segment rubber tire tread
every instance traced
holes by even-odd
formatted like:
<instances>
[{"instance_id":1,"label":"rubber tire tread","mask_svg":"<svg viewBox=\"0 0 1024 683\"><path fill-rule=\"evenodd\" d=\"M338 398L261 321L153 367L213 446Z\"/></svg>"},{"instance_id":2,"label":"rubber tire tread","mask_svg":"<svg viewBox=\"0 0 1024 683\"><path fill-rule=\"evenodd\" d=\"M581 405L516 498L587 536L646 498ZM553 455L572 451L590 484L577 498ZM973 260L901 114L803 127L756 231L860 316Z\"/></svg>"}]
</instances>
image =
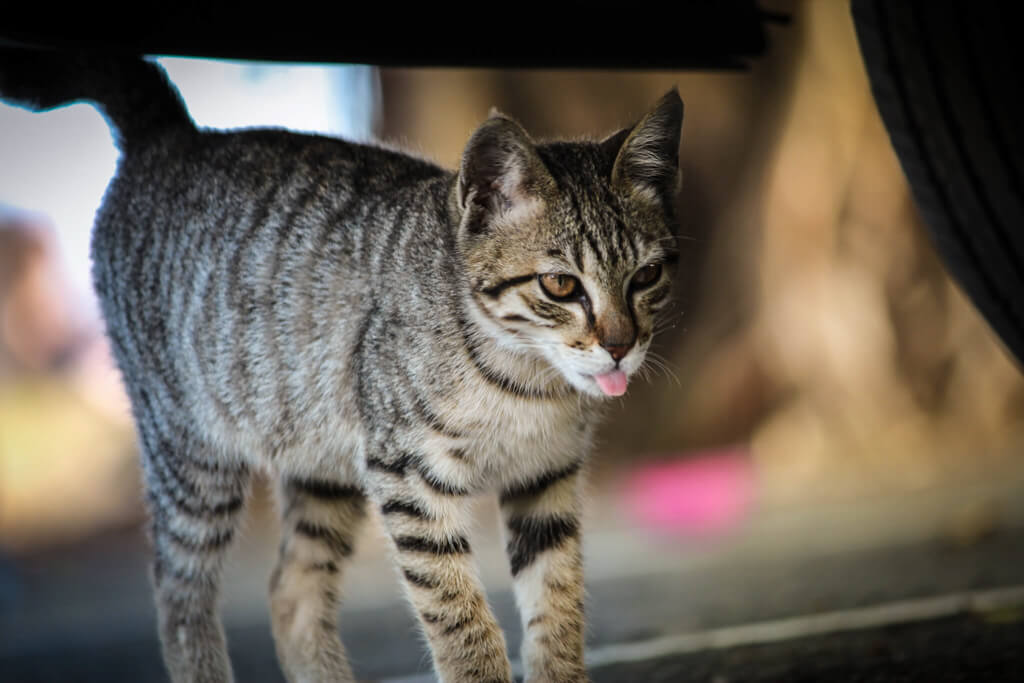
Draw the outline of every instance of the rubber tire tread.
<instances>
[{"instance_id":1,"label":"rubber tire tread","mask_svg":"<svg viewBox=\"0 0 1024 683\"><path fill-rule=\"evenodd\" d=\"M934 244L945 266L1021 365L1024 361L1024 150L1020 128L1024 118L1020 64L1024 64L1024 38L1013 34L1015 22L1001 3L918 0L895 2L888 0L852 0L852 15L875 101Z\"/></svg>"}]
</instances>

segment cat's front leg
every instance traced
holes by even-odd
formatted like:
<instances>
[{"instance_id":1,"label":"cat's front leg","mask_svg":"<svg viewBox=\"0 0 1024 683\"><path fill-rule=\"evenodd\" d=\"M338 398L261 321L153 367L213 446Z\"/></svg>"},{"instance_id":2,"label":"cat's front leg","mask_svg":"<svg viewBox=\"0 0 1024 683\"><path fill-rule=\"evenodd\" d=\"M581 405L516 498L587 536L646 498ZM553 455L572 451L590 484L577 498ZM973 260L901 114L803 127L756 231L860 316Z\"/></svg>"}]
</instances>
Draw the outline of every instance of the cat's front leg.
<instances>
[{"instance_id":1,"label":"cat's front leg","mask_svg":"<svg viewBox=\"0 0 1024 683\"><path fill-rule=\"evenodd\" d=\"M441 680L450 683L508 683L512 680L504 637L487 604L472 556L468 539L469 517L468 493L451 470L444 471L424 453L393 452L367 458L367 477L372 497L379 509L394 546L398 569L405 582L407 593L429 642L436 672ZM438 459L451 456L436 453Z\"/></svg>"},{"instance_id":2,"label":"cat's front leg","mask_svg":"<svg viewBox=\"0 0 1024 683\"><path fill-rule=\"evenodd\" d=\"M580 521L581 476L578 462L567 467L551 471L533 479L510 487L500 495L508 542L507 547L524 634L521 655L526 681L554 683L587 681L583 657L584 647L583 582Z\"/></svg>"}]
</instances>

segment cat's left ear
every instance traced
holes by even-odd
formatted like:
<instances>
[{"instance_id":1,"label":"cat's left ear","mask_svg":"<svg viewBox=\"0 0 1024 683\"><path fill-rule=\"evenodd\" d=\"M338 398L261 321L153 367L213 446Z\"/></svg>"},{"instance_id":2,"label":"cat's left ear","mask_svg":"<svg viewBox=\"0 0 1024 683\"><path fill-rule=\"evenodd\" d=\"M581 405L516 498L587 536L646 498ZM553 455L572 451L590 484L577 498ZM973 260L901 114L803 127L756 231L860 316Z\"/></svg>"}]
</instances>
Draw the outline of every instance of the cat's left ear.
<instances>
[{"instance_id":1,"label":"cat's left ear","mask_svg":"<svg viewBox=\"0 0 1024 683\"><path fill-rule=\"evenodd\" d=\"M660 99L653 109L632 128L621 131L605 140L602 144L609 146L618 145L618 150L612 170L612 184L626 194L642 194L654 199L670 198L678 191L681 177L679 167L679 151L683 113L683 103L677 90L673 88Z\"/></svg>"},{"instance_id":2,"label":"cat's left ear","mask_svg":"<svg viewBox=\"0 0 1024 683\"><path fill-rule=\"evenodd\" d=\"M462 213L462 225L469 234L483 233L494 219L518 210L527 210L555 188L554 180L540 158L532 141L526 132L518 123L492 109L490 117L475 131L464 150L456 188L456 200Z\"/></svg>"}]
</instances>

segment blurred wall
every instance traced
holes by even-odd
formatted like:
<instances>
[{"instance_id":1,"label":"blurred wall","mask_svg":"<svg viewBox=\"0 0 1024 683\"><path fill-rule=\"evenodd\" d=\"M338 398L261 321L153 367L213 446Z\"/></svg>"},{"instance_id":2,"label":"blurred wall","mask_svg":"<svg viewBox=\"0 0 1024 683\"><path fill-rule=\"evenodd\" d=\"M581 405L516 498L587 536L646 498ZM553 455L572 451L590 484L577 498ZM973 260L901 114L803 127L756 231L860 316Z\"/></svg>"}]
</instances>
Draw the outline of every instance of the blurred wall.
<instances>
[{"instance_id":1,"label":"blurred wall","mask_svg":"<svg viewBox=\"0 0 1024 683\"><path fill-rule=\"evenodd\" d=\"M1018 464L1024 413L1024 381L991 332L944 272L925 235L871 97L845 1L764 2L793 16L790 25L772 27L768 53L741 72L503 71L480 69L385 69L380 72L380 137L454 168L472 131L494 106L517 119L538 138L602 136L632 123L674 84L686 103L681 160L683 168L681 267L676 285L678 305L664 322L649 383L635 383L603 428L597 469L735 444L754 464L763 500L790 503L912 489L974 477L992 477ZM58 360L63 348L75 348L74 327L51 319L65 305L58 300L25 308L27 282L46 270L37 265L5 268L0 283L6 345L0 352L0 470L0 542L9 547L43 544L118 524L135 523L141 511L132 432L103 343L89 343L71 368ZM47 250L43 238L23 248L26 264ZM43 321L55 336L45 338L29 329ZM35 292L51 297L56 290L36 286Z\"/></svg>"}]
</instances>

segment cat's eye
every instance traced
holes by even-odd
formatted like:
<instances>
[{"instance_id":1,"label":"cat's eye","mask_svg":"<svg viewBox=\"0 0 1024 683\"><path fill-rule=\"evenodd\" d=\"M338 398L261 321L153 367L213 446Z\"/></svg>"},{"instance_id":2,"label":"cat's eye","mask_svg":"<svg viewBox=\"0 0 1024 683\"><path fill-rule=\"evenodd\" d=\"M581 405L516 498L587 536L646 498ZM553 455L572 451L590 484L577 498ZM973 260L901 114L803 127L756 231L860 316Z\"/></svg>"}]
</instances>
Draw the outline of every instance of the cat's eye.
<instances>
[{"instance_id":1,"label":"cat's eye","mask_svg":"<svg viewBox=\"0 0 1024 683\"><path fill-rule=\"evenodd\" d=\"M652 284L659 279L662 271L662 267L660 263L652 263L643 267L635 273L631 281L631 288L638 289L648 286Z\"/></svg>"},{"instance_id":2,"label":"cat's eye","mask_svg":"<svg viewBox=\"0 0 1024 683\"><path fill-rule=\"evenodd\" d=\"M560 300L569 298L578 292L579 282L575 277L561 273L546 273L538 276L540 285L547 295L554 299Z\"/></svg>"}]
</instances>

